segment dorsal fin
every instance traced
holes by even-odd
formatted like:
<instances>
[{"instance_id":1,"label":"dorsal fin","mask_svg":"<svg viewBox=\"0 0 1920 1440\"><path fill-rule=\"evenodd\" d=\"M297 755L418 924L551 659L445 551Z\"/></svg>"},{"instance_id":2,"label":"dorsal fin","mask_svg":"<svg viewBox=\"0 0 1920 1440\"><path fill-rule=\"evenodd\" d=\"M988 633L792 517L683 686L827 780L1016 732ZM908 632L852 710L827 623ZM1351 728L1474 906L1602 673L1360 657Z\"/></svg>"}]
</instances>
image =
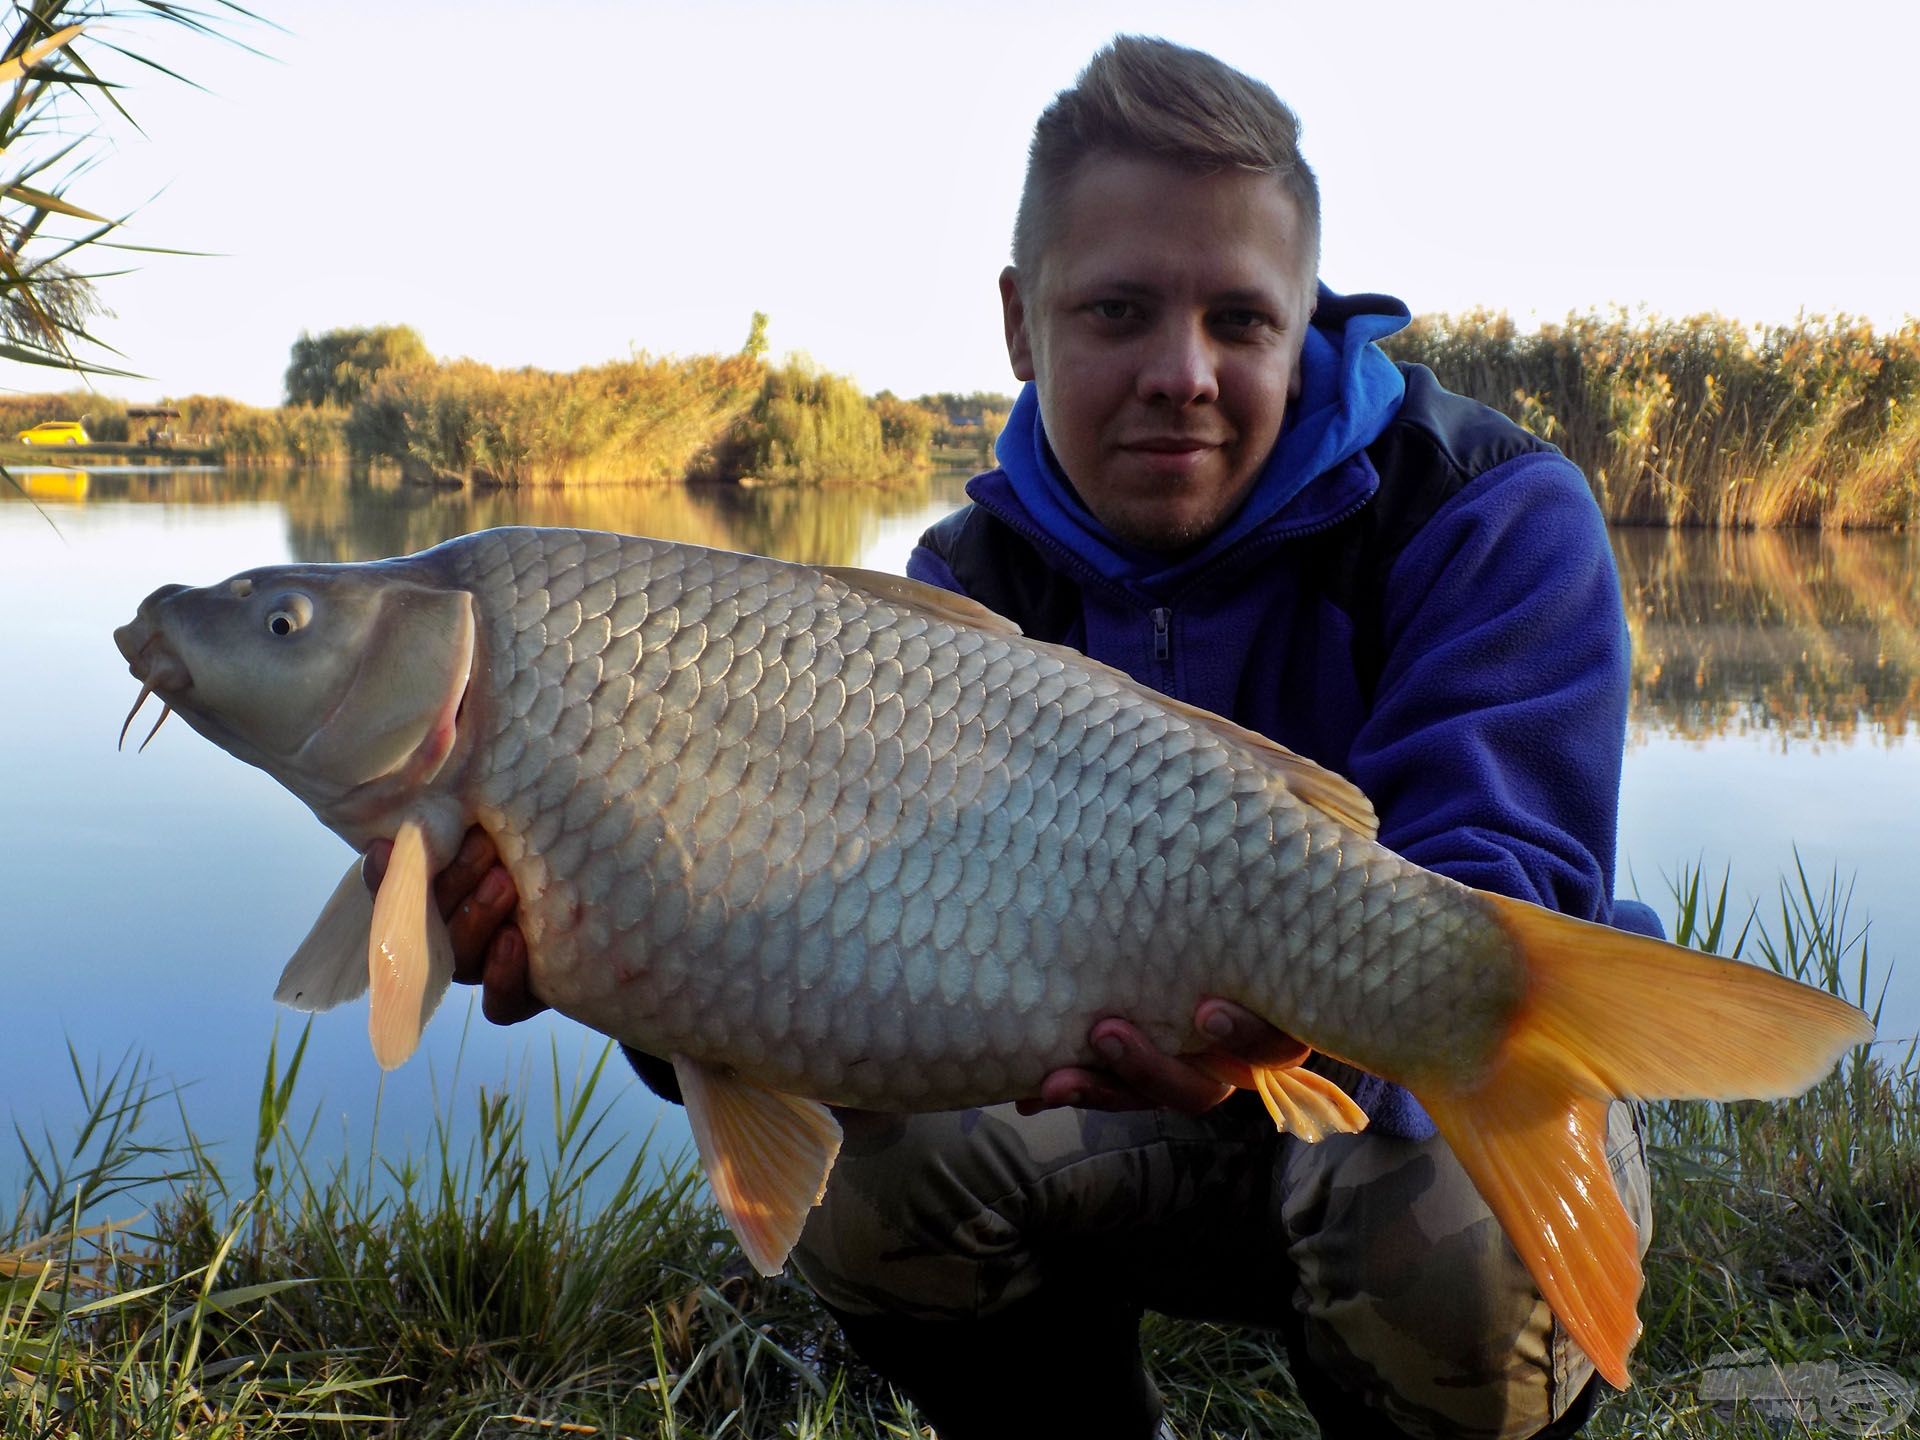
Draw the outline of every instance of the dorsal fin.
<instances>
[{"instance_id":1,"label":"dorsal fin","mask_svg":"<svg viewBox=\"0 0 1920 1440\"><path fill-rule=\"evenodd\" d=\"M1291 794L1367 840L1377 838L1378 818L1368 798L1350 781L1262 735L1203 708L1170 697L1120 671L1067 646L1026 638L1015 623L963 595L901 576L853 567L816 567L851 588L895 606L927 614L946 622L1021 638L1037 651L1056 655L1077 668L1104 675L1230 741L1252 749L1278 772Z\"/></svg>"},{"instance_id":2,"label":"dorsal fin","mask_svg":"<svg viewBox=\"0 0 1920 1440\"><path fill-rule=\"evenodd\" d=\"M884 572L855 567L824 566L815 568L856 590L875 596L897 607L921 611L949 622L1000 634L1021 635L1021 630L1014 622L966 596L933 585Z\"/></svg>"},{"instance_id":3,"label":"dorsal fin","mask_svg":"<svg viewBox=\"0 0 1920 1440\"><path fill-rule=\"evenodd\" d=\"M1349 780L1269 738L1206 709L1166 695L1115 668L1085 656L1070 646L1027 640L1037 650L1053 654L1084 669L1110 677L1128 689L1147 696L1183 718L1237 744L1250 748L1278 773L1291 794L1367 840L1377 838L1378 818L1367 796Z\"/></svg>"},{"instance_id":4,"label":"dorsal fin","mask_svg":"<svg viewBox=\"0 0 1920 1440\"><path fill-rule=\"evenodd\" d=\"M1229 739L1252 747L1281 772L1289 791L1304 802L1369 841L1377 838L1379 820L1368 797L1353 782L1272 740L1209 711L1168 697L1161 697L1171 709Z\"/></svg>"}]
</instances>

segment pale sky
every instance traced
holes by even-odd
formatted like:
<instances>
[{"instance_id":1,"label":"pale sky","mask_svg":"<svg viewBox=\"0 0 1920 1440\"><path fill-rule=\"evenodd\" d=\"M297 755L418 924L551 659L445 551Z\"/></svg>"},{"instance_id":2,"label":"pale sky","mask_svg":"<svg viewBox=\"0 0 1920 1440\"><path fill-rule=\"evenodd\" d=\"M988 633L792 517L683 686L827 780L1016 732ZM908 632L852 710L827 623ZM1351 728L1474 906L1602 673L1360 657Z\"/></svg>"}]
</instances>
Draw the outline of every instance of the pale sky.
<instances>
[{"instance_id":1,"label":"pale sky","mask_svg":"<svg viewBox=\"0 0 1920 1440\"><path fill-rule=\"evenodd\" d=\"M127 240L215 253L212 257L131 256L140 273L101 282L116 315L98 326L148 381L99 381L103 392L136 400L199 391L276 404L290 346L302 330L407 322L437 355L564 370L628 355L736 350L756 309L769 312L774 351L799 349L872 390L1011 389L995 292L1034 116L1114 32L1155 33L1209 50L1268 82L1299 111L1325 200L1324 278L1337 289L1391 291L1420 312L1502 307L1526 323L1617 302L1673 315L1711 309L1750 322L1845 310L1887 327L1920 310L1920 189L1911 178L1920 5L1848 3L1362 4L798 3L439 0L254 0L286 32L241 28L266 56L149 27L119 32L206 86L202 94L110 56L95 57L147 134L115 128L69 194L90 208L137 209ZM44 376L0 365L0 385L48 389Z\"/></svg>"}]
</instances>

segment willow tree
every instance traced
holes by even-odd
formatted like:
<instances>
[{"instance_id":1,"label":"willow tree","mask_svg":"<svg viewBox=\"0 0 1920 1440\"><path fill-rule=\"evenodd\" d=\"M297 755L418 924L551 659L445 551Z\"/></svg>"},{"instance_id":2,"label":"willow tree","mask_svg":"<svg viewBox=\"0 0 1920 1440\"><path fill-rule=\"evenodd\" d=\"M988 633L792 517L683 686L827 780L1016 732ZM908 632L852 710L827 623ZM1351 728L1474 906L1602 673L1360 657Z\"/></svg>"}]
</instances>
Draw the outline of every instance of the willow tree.
<instances>
[{"instance_id":1,"label":"willow tree","mask_svg":"<svg viewBox=\"0 0 1920 1440\"><path fill-rule=\"evenodd\" d=\"M385 325L330 330L316 337L304 331L292 347L284 382L287 405L350 407L361 400L384 370L430 364L432 358L420 335L408 325Z\"/></svg>"}]
</instances>

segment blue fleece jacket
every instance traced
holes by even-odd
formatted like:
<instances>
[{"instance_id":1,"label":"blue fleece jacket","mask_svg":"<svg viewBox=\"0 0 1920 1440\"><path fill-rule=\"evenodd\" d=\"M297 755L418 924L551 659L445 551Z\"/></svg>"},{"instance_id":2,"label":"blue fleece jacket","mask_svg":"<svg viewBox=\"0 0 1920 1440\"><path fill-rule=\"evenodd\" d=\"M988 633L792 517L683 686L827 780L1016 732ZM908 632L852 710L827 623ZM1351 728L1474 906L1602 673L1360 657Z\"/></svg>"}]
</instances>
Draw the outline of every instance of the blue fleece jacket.
<instances>
[{"instance_id":1,"label":"blue fleece jacket","mask_svg":"<svg viewBox=\"0 0 1920 1440\"><path fill-rule=\"evenodd\" d=\"M1310 582L1311 538L1368 504L1380 482L1368 449L1397 417L1405 390L1401 372L1373 342L1407 322L1407 308L1386 296L1338 296L1323 289L1302 358L1303 383L1272 456L1245 502L1221 530L1188 554L1144 552L1115 539L1081 503L1051 457L1032 385L1021 394L997 448L1002 467L969 482L970 498L1033 543L1049 565L1079 586L1083 613L1062 640L1168 694L1228 716L1352 779L1376 806L1381 842L1419 864L1479 888L1533 901L1584 919L1611 920L1616 816L1628 686L1628 646L1615 569L1600 513L1579 470L1550 448L1525 453L1472 476L1403 547L1388 574L1380 615L1385 660L1372 686L1355 671L1354 621ZM1356 1096L1379 1130L1419 1139L1432 1125L1406 1092L1376 1081ZM962 590L943 558L923 543L908 561L912 577Z\"/></svg>"}]
</instances>

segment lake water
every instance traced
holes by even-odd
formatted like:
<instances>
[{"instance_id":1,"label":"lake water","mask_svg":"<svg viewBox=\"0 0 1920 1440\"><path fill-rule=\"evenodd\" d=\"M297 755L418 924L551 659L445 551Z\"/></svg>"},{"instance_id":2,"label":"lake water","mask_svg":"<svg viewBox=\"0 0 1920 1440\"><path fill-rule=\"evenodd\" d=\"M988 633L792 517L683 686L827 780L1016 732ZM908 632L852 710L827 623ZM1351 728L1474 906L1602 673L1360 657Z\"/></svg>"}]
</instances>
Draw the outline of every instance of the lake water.
<instances>
[{"instance_id":1,"label":"lake water","mask_svg":"<svg viewBox=\"0 0 1920 1440\"><path fill-rule=\"evenodd\" d=\"M342 474L139 469L21 476L36 504L0 493L0 978L0 1115L61 1135L80 1117L68 1048L87 1069L142 1054L164 1082L180 1085L189 1122L244 1170L267 1048L278 1028L284 1052L303 1022L270 1000L281 964L352 857L285 790L173 722L141 756L133 748L156 712L150 704L123 754L113 742L136 689L110 638L150 590L171 580L202 584L259 564L402 554L470 530L508 523L567 524L645 533L804 560L898 570L923 526L958 503L963 476L939 476L909 490L824 492L695 487L476 496L384 485ZM1800 860L1814 878L1852 883L1854 925L1868 921L1875 973L1893 968L1882 1031L1901 1051L1920 1024L1920 812L1920 587L1909 537L1731 536L1629 530L1615 536L1637 655L1622 807L1620 883L1671 916L1667 882L1685 864L1730 872L1735 904L1777 913L1777 880ZM355 1006L316 1019L296 1115L318 1117L317 1144L370 1145L392 1155L424 1138L437 1097L464 1115L475 1086L530 1086L538 1115L553 1052L566 1075L600 1055L600 1037L550 1015L505 1031L486 1025L456 988L414 1061L381 1081ZM617 1122L644 1132L660 1109L617 1063ZM18 1158L0 1146L0 1203L15 1190ZM671 1112L662 1137L676 1148L686 1132Z\"/></svg>"}]
</instances>

